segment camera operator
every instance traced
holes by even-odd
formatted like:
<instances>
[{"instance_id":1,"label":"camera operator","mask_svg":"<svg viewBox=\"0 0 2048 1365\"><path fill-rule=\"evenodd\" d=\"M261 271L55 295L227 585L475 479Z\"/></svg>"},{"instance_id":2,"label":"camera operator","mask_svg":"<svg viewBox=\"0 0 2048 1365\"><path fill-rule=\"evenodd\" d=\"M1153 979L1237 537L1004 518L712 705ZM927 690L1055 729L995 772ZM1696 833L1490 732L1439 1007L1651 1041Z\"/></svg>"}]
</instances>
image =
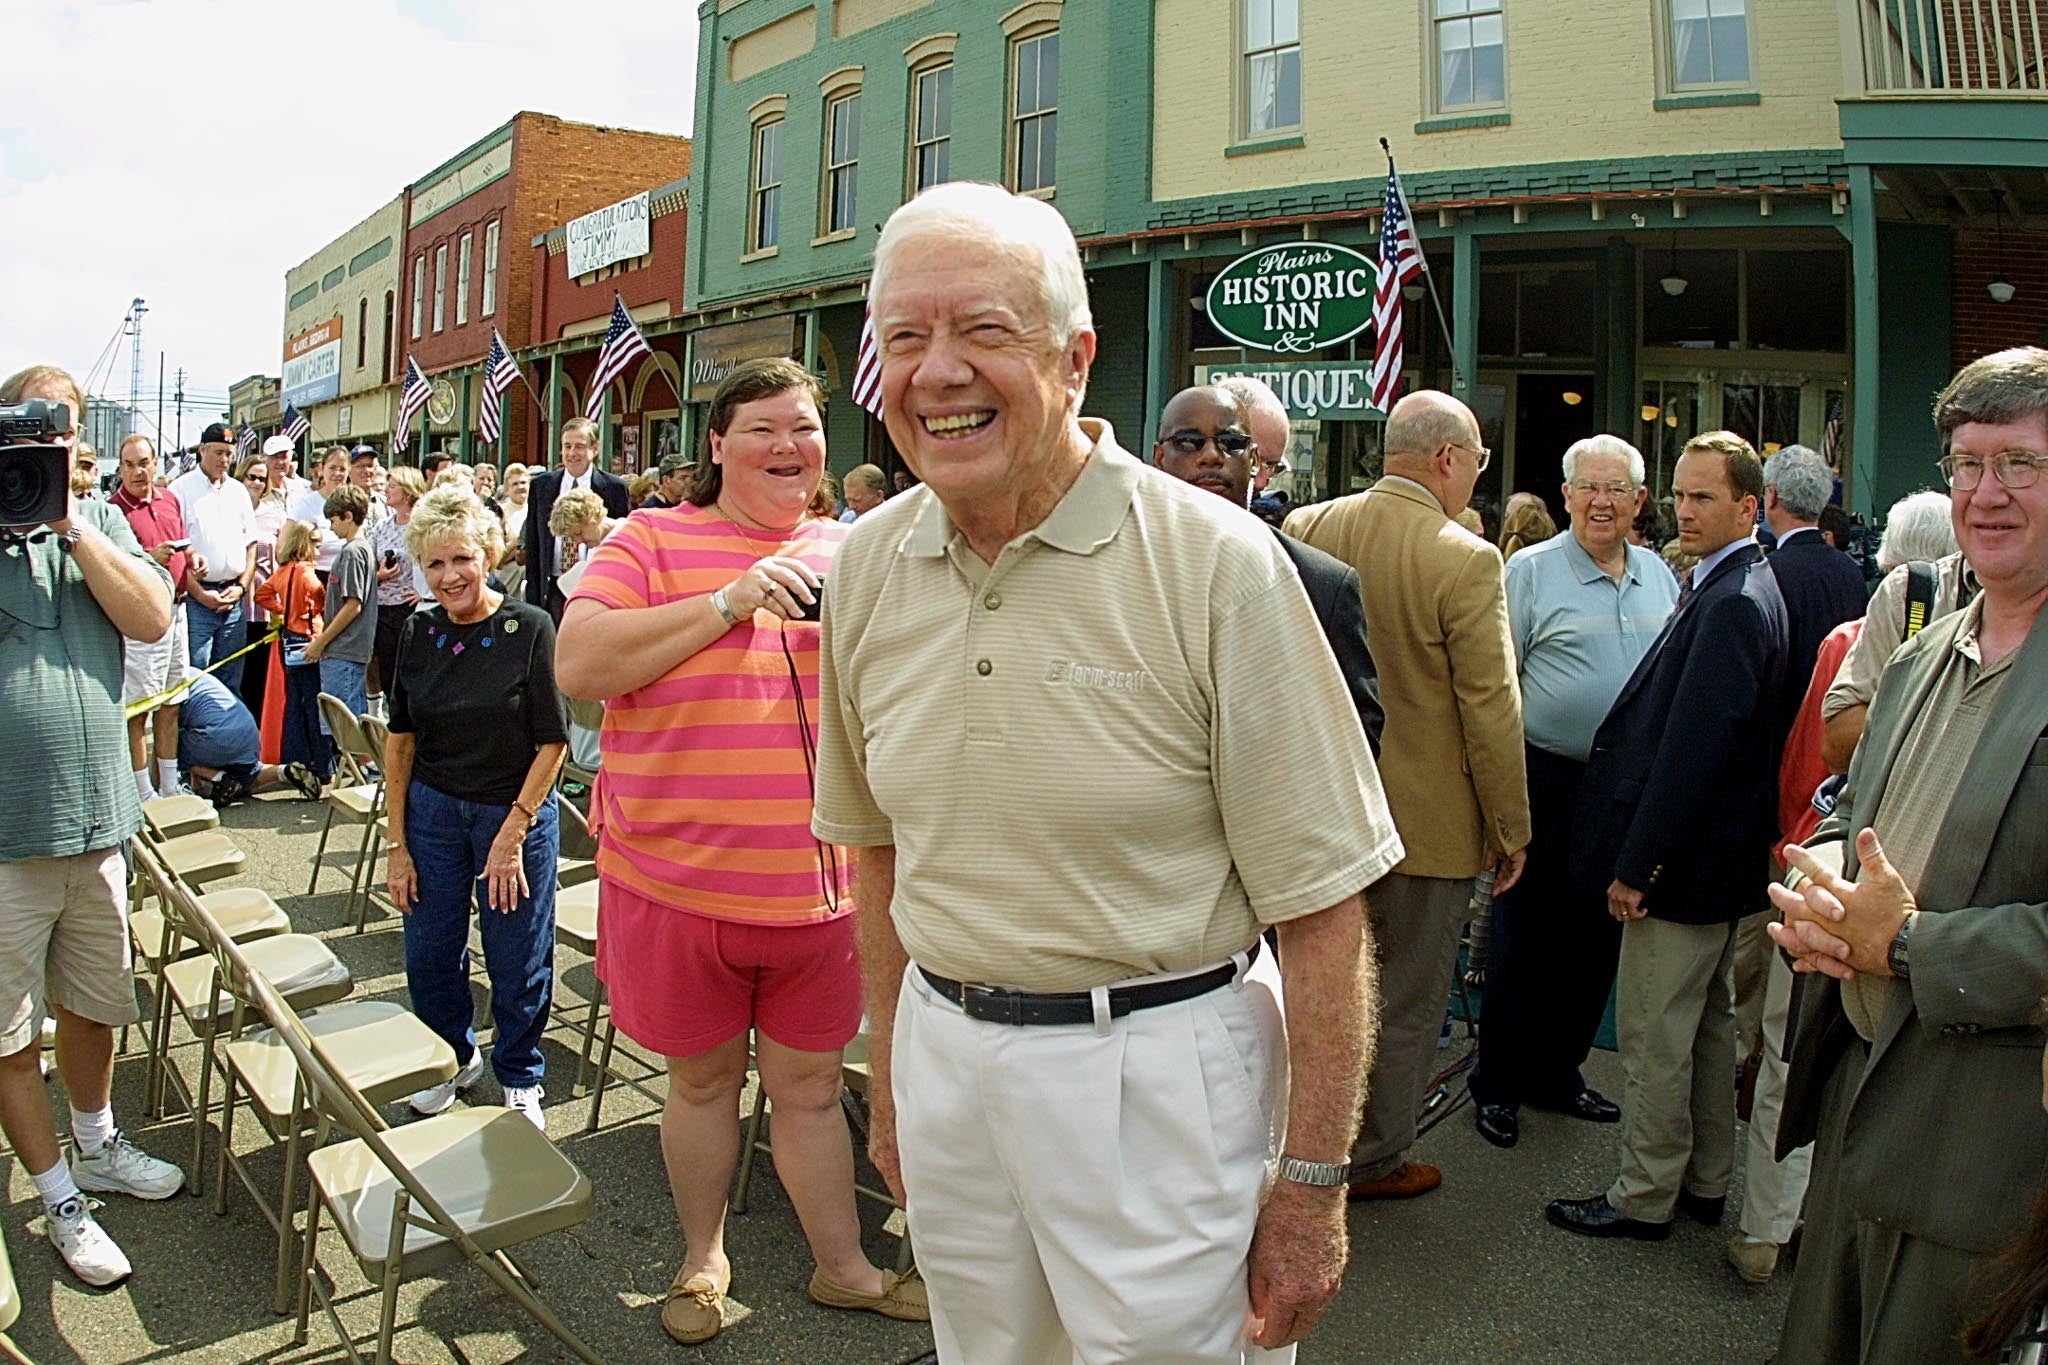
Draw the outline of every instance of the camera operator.
<instances>
[{"instance_id":1,"label":"camera operator","mask_svg":"<svg viewBox=\"0 0 2048 1365\"><path fill-rule=\"evenodd\" d=\"M139 545L121 511L104 503L71 501L55 521L0 529L0 790L34 794L0 828L0 1125L47 1206L47 1232L73 1272L90 1285L108 1285L128 1275L130 1262L94 1218L82 1190L164 1199L182 1187L183 1171L147 1155L116 1129L111 1104L114 1028L137 1019L125 918L125 841L141 824L135 784L130 778L123 710L123 638L153 642L168 633L171 607L169 577ZM27 443L73 447L83 398L75 379L56 367L37 366L0 382L0 404L45 399L63 430L29 438ZM64 1163L39 1066L45 996L58 1028L57 1065L71 1106L74 1161Z\"/></svg>"}]
</instances>

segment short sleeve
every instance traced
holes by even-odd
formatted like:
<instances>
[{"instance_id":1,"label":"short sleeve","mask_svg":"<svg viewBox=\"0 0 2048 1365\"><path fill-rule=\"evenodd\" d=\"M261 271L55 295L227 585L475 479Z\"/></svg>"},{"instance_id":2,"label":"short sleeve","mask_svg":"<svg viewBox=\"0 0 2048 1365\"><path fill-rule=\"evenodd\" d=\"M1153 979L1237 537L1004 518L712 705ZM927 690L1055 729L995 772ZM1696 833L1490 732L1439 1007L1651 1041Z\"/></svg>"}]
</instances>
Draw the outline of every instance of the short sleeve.
<instances>
[{"instance_id":1,"label":"short sleeve","mask_svg":"<svg viewBox=\"0 0 2048 1365\"><path fill-rule=\"evenodd\" d=\"M1904 640L1904 604L1909 566L1902 565L1887 574L1875 591L1866 609L1864 629L1851 647L1823 699L1821 708L1822 720L1829 721L1852 707L1870 705L1887 662Z\"/></svg>"},{"instance_id":2,"label":"short sleeve","mask_svg":"<svg viewBox=\"0 0 2048 1365\"><path fill-rule=\"evenodd\" d=\"M536 609L521 615L533 632L526 682L528 721L532 741L537 747L569 741L562 697L555 681L553 662L556 640L554 623L548 613Z\"/></svg>"},{"instance_id":3,"label":"short sleeve","mask_svg":"<svg viewBox=\"0 0 2048 1365\"><path fill-rule=\"evenodd\" d=\"M650 571L654 548L648 541L647 518L630 518L605 539L588 560L569 600L593 600L613 609L637 609L652 605Z\"/></svg>"},{"instance_id":4,"label":"short sleeve","mask_svg":"<svg viewBox=\"0 0 2048 1365\"><path fill-rule=\"evenodd\" d=\"M1298 578L1288 572L1255 595L1220 610L1211 634L1212 779L1231 857L1259 922L1272 924L1321 911L1366 888L1393 868L1404 855L1378 773L1341 675ZM1227 703L1268 689L1274 677L1290 678L1299 706L1282 726L1256 708Z\"/></svg>"},{"instance_id":5,"label":"short sleeve","mask_svg":"<svg viewBox=\"0 0 2048 1365\"><path fill-rule=\"evenodd\" d=\"M413 613L402 625L397 646L394 652L393 676L387 681L388 727L392 733L412 733L417 729L410 711L406 661L412 650L412 643L421 625L424 613Z\"/></svg>"},{"instance_id":6,"label":"short sleeve","mask_svg":"<svg viewBox=\"0 0 2048 1365\"><path fill-rule=\"evenodd\" d=\"M140 544L127 517L117 508L103 502L80 502L77 510L86 513L98 530L104 534L122 554L148 564L162 582L175 589L168 573Z\"/></svg>"},{"instance_id":7,"label":"short sleeve","mask_svg":"<svg viewBox=\"0 0 2048 1365\"><path fill-rule=\"evenodd\" d=\"M834 632L835 615L846 609L837 598L824 614L819 662L820 722L812 831L821 840L845 848L880 847L894 844L893 825L876 803L868 779L865 733L848 669L852 640L858 639L858 628Z\"/></svg>"}]
</instances>

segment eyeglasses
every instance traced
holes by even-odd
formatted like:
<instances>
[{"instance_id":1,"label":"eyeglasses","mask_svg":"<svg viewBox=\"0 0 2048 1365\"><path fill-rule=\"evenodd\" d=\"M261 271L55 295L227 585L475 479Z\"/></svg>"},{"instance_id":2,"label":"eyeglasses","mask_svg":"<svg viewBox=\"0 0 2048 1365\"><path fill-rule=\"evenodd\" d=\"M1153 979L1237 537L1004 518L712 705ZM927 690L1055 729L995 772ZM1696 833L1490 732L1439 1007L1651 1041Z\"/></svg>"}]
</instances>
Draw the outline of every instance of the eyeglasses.
<instances>
[{"instance_id":1,"label":"eyeglasses","mask_svg":"<svg viewBox=\"0 0 2048 1365\"><path fill-rule=\"evenodd\" d=\"M1489 467L1492 451L1482 445L1474 445L1462 442L1451 442L1453 446L1475 453L1478 457L1476 473L1483 473Z\"/></svg>"},{"instance_id":2,"label":"eyeglasses","mask_svg":"<svg viewBox=\"0 0 2048 1365\"><path fill-rule=\"evenodd\" d=\"M1211 436L1203 433L1179 432L1163 438L1163 443L1177 454L1186 457L1196 456L1208 445L1213 443L1219 452L1229 458L1241 458L1256 449L1256 443L1246 434L1235 432L1226 432Z\"/></svg>"},{"instance_id":3,"label":"eyeglasses","mask_svg":"<svg viewBox=\"0 0 2048 1365\"><path fill-rule=\"evenodd\" d=\"M1279 475L1291 472L1291 466L1283 456L1272 460L1263 460L1259 462L1262 468L1272 475Z\"/></svg>"},{"instance_id":4,"label":"eyeglasses","mask_svg":"<svg viewBox=\"0 0 2048 1365\"><path fill-rule=\"evenodd\" d=\"M1951 455L1942 458L1936 463L1946 483L1953 489L1968 491L1979 487L1988 462L1998 483L2008 489L2020 489L2032 486L2037 482L2044 464L2048 464L2048 456L2022 451L2010 451L1997 454L1989 462L1975 457Z\"/></svg>"},{"instance_id":5,"label":"eyeglasses","mask_svg":"<svg viewBox=\"0 0 2048 1365\"><path fill-rule=\"evenodd\" d=\"M259 483L267 483L267 475L263 474L249 474L242 477L244 482Z\"/></svg>"},{"instance_id":6,"label":"eyeglasses","mask_svg":"<svg viewBox=\"0 0 2048 1365\"><path fill-rule=\"evenodd\" d=\"M1604 494L1613 499L1618 500L1631 496L1636 491L1635 484L1627 481L1608 481L1574 480L1570 486L1575 493L1588 497L1595 497Z\"/></svg>"}]
</instances>

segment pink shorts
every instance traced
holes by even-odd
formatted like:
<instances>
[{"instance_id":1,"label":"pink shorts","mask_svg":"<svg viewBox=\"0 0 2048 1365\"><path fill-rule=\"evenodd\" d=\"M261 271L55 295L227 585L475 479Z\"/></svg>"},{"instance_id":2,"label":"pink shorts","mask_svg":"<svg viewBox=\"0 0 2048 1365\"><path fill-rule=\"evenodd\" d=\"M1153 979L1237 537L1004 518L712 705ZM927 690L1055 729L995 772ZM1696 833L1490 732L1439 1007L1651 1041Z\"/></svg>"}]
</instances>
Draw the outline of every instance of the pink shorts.
<instances>
[{"instance_id":1,"label":"pink shorts","mask_svg":"<svg viewBox=\"0 0 2048 1365\"><path fill-rule=\"evenodd\" d=\"M778 1044L798 1051L827 1052L842 1048L858 1033L862 1004L853 916L798 926L755 925L718 920L655 903L607 878L600 886L597 972L607 987L616 1026L640 1046L667 1057L693 1057L726 1042L753 1025Z\"/></svg>"}]
</instances>

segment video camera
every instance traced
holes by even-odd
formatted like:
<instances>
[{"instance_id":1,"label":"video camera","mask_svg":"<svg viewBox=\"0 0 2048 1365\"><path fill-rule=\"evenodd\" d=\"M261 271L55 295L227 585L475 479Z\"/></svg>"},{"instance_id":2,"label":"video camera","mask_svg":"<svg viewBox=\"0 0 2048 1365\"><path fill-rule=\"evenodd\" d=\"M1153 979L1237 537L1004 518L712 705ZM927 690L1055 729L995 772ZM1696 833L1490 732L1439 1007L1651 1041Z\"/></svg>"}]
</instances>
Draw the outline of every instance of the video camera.
<instances>
[{"instance_id":1,"label":"video camera","mask_svg":"<svg viewBox=\"0 0 2048 1365\"><path fill-rule=\"evenodd\" d=\"M0 408L0 527L32 527L63 519L69 512L71 450L53 439L73 430L69 404L32 400Z\"/></svg>"}]
</instances>

